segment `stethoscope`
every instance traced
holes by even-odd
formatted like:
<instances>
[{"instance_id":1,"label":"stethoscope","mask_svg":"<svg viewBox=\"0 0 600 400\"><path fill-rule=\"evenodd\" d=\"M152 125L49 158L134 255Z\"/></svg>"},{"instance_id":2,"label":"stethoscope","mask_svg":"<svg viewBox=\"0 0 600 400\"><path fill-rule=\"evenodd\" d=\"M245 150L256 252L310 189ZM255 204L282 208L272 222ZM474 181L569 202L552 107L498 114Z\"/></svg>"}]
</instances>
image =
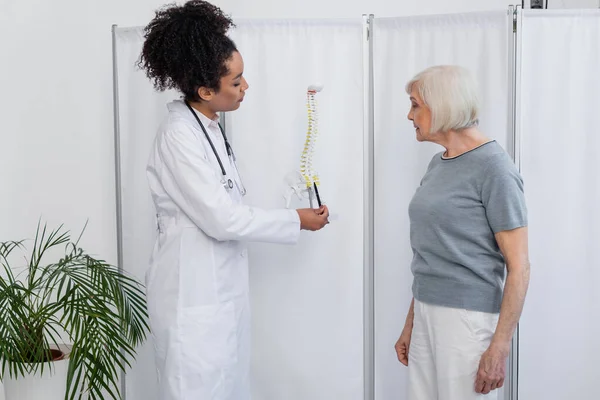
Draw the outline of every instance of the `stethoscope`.
<instances>
[{"instance_id":1,"label":"stethoscope","mask_svg":"<svg viewBox=\"0 0 600 400\"><path fill-rule=\"evenodd\" d=\"M202 130L211 147L212 150L219 164L222 173L221 182L225 187L225 188L229 190L233 189L234 182L231 179L227 178L227 174L219 155L207 131L196 113L186 99L185 103L188 108L195 118ZM228 156L235 170L235 174L238 178L234 177L235 183L237 185L238 189L242 196L246 196L246 190L241 180L237 166L236 157L224 131L220 123L218 125L223 137Z\"/></svg>"}]
</instances>

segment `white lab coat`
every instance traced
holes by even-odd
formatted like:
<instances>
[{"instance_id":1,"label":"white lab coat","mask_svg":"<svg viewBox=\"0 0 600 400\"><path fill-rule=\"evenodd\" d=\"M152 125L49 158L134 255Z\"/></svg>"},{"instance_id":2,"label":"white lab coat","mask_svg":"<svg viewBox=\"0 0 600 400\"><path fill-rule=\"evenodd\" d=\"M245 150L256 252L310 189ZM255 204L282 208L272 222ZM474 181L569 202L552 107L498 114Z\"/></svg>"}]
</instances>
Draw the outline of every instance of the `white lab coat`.
<instances>
[{"instance_id":1,"label":"white lab coat","mask_svg":"<svg viewBox=\"0 0 600 400\"><path fill-rule=\"evenodd\" d=\"M221 169L205 136L191 112L181 100L168 104L169 115L159 129L149 160L147 171L150 189L157 213L159 232L146 278L147 296L151 330L154 339L161 400L250 400L249 375L250 353L250 313L248 291L248 263L245 241L261 241L292 244L299 238L300 223L297 211L285 209L268 211L243 205L237 186L227 190L223 185ZM224 142L216 122L196 112L206 128L226 170L228 179L234 180L234 169L227 155Z\"/></svg>"}]
</instances>

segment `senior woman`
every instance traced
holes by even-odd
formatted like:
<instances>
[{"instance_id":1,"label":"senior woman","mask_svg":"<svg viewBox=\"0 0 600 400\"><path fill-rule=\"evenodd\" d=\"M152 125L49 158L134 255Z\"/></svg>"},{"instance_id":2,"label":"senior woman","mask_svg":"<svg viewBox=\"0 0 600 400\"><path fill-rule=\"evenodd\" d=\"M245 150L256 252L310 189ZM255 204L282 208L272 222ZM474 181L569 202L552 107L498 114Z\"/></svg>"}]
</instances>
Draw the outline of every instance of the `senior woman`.
<instances>
[{"instance_id":1,"label":"senior woman","mask_svg":"<svg viewBox=\"0 0 600 400\"><path fill-rule=\"evenodd\" d=\"M468 71L458 66L436 66L422 71L407 83L406 92L410 95L411 107L407 118L413 122L418 142L428 141L441 145L446 149L434 156L409 206L410 237L413 254L411 268L414 278L412 287L413 297L403 330L395 346L399 361L408 366L409 384L409 400L450 400L497 399L497 389L503 386L511 339L521 314L529 282L527 215L522 179L510 157L497 142L486 137L478 128L479 103L475 83Z\"/></svg>"}]
</instances>

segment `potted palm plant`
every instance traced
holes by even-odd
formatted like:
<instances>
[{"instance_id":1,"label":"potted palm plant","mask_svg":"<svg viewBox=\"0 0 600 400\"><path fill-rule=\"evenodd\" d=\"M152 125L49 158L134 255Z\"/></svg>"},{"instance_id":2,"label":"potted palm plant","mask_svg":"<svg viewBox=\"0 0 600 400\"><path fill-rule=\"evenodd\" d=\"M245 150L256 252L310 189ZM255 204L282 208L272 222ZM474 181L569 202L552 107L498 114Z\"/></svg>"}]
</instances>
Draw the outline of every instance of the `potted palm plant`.
<instances>
[{"instance_id":1,"label":"potted palm plant","mask_svg":"<svg viewBox=\"0 0 600 400\"><path fill-rule=\"evenodd\" d=\"M61 227L50 231L39 224L29 257L23 258L15 257L17 250L25 250L24 241L0 242L0 378L5 385L6 400L90 399L121 398L119 379L121 373L135 356L136 347L144 341L148 332L146 302L142 285L103 260L94 258L78 246L79 240L72 242L70 234ZM60 346L64 343L69 344L68 356ZM53 257L51 263L45 259Z\"/></svg>"}]
</instances>

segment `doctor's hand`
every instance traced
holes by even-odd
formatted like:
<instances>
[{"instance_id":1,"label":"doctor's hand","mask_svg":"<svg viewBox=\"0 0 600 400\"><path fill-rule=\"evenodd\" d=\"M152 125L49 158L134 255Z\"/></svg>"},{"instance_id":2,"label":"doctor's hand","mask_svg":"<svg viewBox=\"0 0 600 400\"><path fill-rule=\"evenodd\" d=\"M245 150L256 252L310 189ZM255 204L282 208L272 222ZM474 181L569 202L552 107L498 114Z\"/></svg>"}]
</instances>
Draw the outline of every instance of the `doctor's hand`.
<instances>
[{"instance_id":1,"label":"doctor's hand","mask_svg":"<svg viewBox=\"0 0 600 400\"><path fill-rule=\"evenodd\" d=\"M300 218L300 226L302 230L316 231L321 229L330 222L328 220L329 215L329 211L326 206L322 206L318 209L314 209L310 208L296 210Z\"/></svg>"}]
</instances>

